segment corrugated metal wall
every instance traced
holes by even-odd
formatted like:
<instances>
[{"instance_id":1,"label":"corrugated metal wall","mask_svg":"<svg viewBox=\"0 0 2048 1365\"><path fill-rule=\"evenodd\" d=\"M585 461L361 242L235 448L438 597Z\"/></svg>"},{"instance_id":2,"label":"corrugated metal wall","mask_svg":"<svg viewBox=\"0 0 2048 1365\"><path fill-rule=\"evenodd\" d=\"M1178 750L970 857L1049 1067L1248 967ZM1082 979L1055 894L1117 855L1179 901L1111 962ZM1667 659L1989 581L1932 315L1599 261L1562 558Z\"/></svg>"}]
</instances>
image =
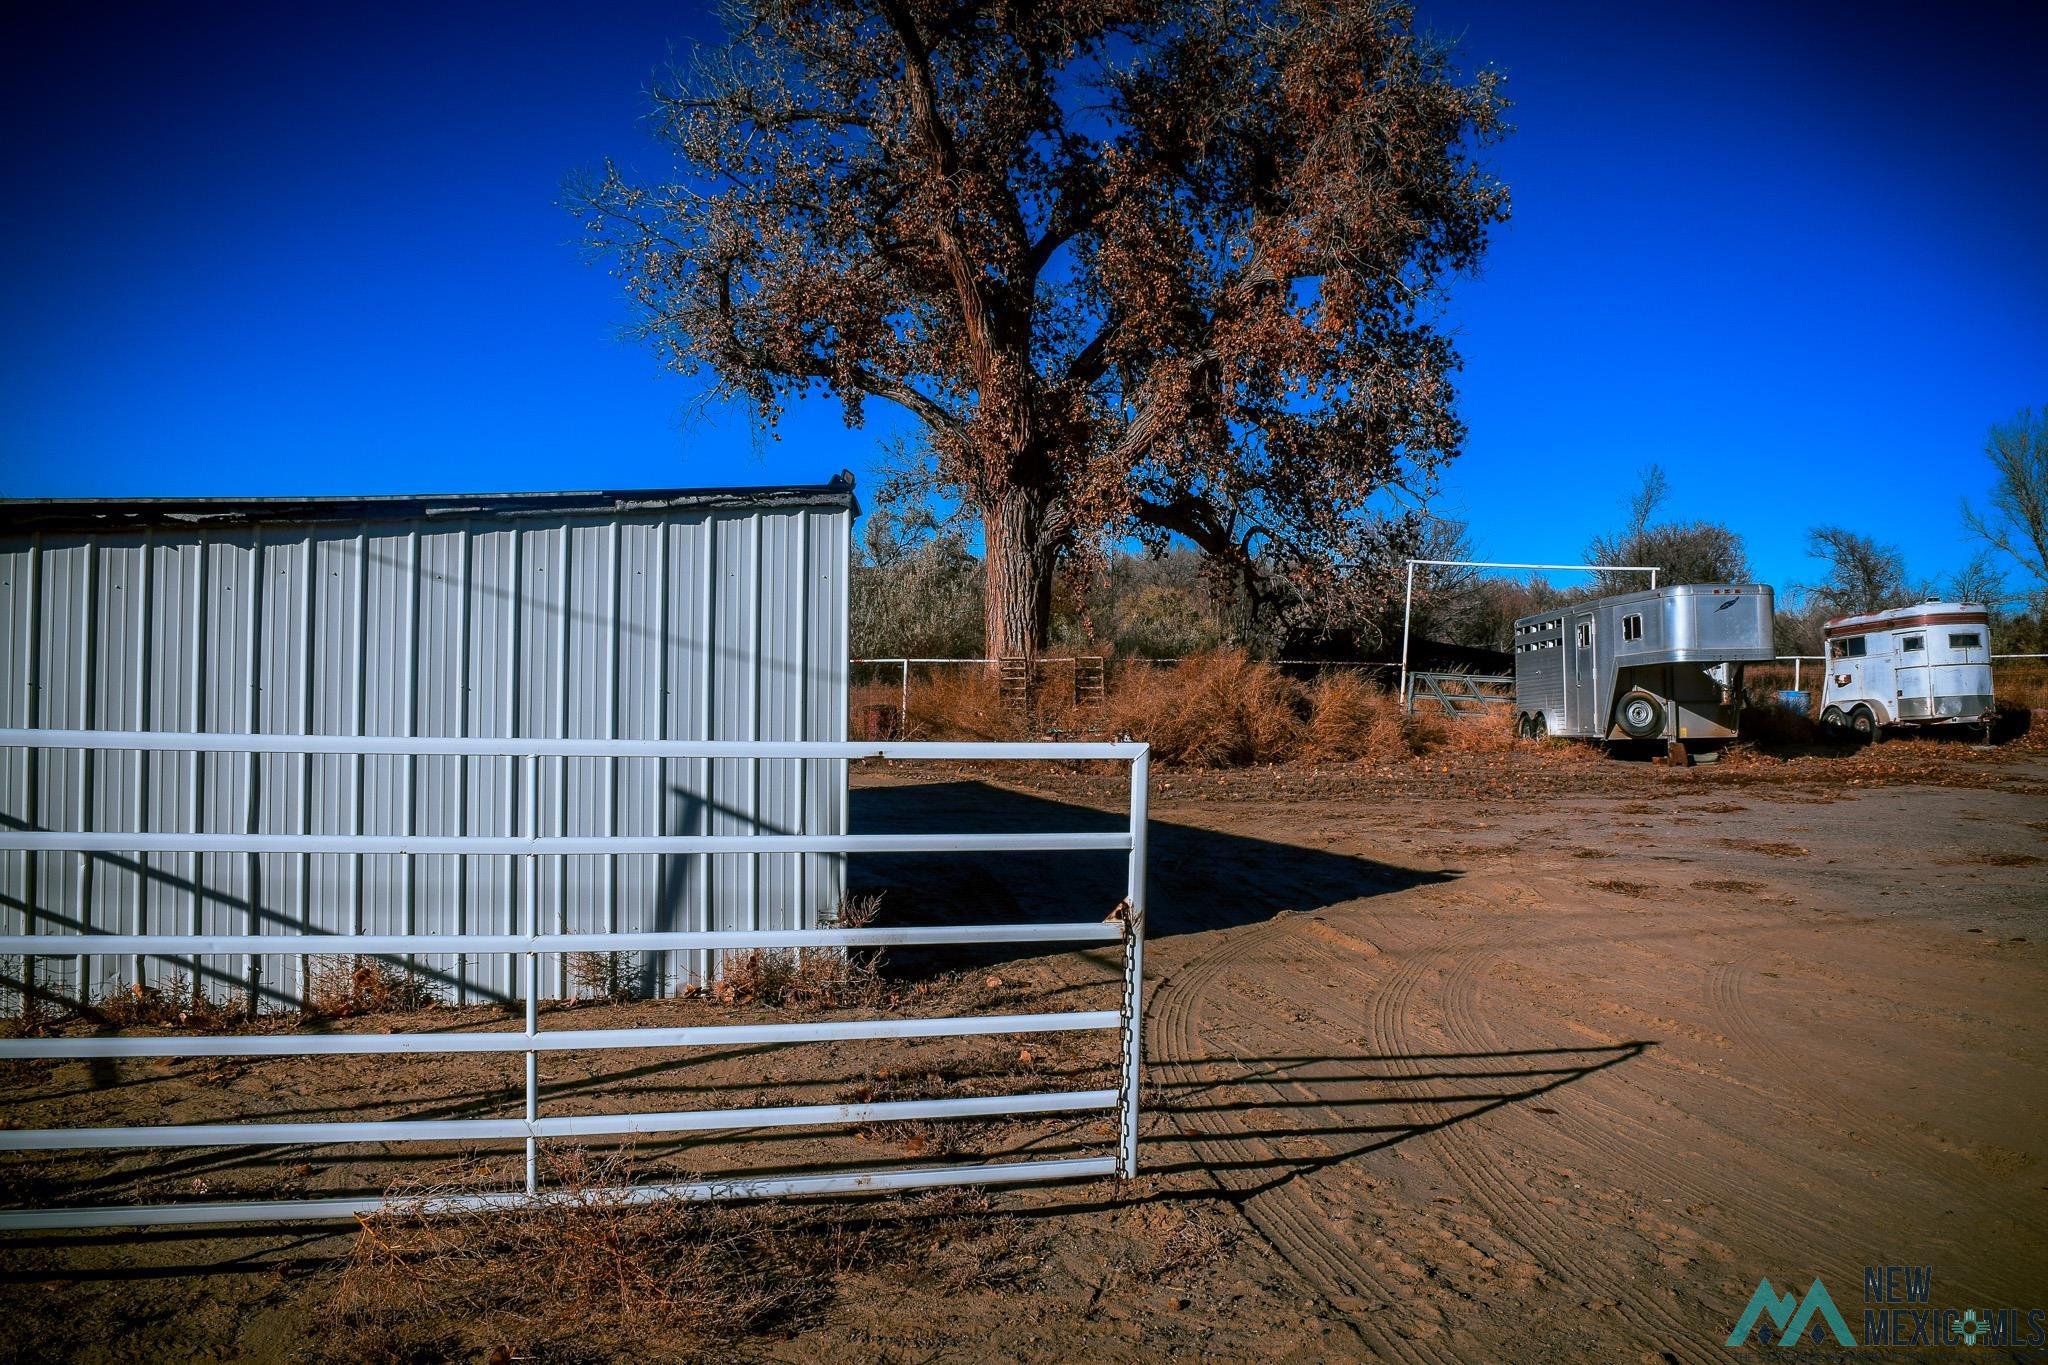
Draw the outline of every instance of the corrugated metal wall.
<instances>
[{"instance_id":1,"label":"corrugated metal wall","mask_svg":"<svg viewBox=\"0 0 2048 1365\"><path fill-rule=\"evenodd\" d=\"M0 722L8 726L351 735L844 739L846 711L848 507L763 505L619 516L529 515L0 535ZM10 932L505 932L519 927L508 859L333 855L105 855L0 853L0 919ZM518 832L511 758L29 753L0 749L0 815L11 828L442 834ZM541 834L843 832L846 770L839 761L541 759L538 788ZM541 926L575 930L811 927L837 903L844 883L839 854L541 859ZM268 956L200 961L38 958L38 987L74 999L83 980L95 996L194 968L213 994L295 1005L300 997L299 959ZM455 1002L511 996L517 975L496 956L422 958L421 965ZM702 954L636 962L642 988L674 989L712 965ZM570 994L561 959L543 959L543 992Z\"/></svg>"}]
</instances>

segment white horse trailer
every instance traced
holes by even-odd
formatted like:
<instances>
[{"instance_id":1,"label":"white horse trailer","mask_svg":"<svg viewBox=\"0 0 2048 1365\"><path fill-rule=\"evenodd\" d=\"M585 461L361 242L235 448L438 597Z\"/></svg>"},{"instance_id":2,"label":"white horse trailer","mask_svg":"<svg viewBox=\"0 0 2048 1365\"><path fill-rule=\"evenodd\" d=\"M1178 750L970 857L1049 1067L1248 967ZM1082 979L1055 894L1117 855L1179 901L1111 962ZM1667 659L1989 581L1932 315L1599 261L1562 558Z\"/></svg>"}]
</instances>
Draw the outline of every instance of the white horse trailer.
<instances>
[{"instance_id":1,"label":"white horse trailer","mask_svg":"<svg viewBox=\"0 0 2048 1365\"><path fill-rule=\"evenodd\" d=\"M1990 725L1995 717L1988 610L1983 604L1929 601L1912 606L1829 619L1824 628L1827 666L1821 722L1829 732L1874 741L1886 726Z\"/></svg>"},{"instance_id":2,"label":"white horse trailer","mask_svg":"<svg viewBox=\"0 0 2048 1365\"><path fill-rule=\"evenodd\" d=\"M1514 626L1515 699L1519 732L1528 737L1559 735L1611 742L1722 743L1735 737L1739 719L1741 665L1773 659L1773 589L1761 584L1701 584L1668 586L1570 604L1519 619Z\"/></svg>"}]
</instances>

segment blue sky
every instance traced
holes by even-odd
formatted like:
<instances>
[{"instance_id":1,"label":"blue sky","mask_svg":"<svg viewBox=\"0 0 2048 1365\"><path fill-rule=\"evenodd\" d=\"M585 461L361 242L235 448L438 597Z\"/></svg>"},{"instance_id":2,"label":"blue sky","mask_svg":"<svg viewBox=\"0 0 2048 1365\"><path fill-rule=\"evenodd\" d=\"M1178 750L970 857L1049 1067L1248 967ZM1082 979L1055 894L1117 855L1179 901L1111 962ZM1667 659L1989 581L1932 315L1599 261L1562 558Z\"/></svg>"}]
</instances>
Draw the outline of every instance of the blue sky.
<instances>
[{"instance_id":1,"label":"blue sky","mask_svg":"<svg viewBox=\"0 0 2048 1365\"><path fill-rule=\"evenodd\" d=\"M0 149L9 188L0 301L0 491L14 496L347 493L818 481L847 466L869 483L883 440L903 424L877 403L864 430L847 431L829 402L798 407L774 437L754 432L741 412L700 409L692 386L620 334L630 316L614 279L579 255L559 199L563 174L613 156L654 174L661 160L641 121L655 68L715 25L686 5L454 10L370 6L91 10L14 26L0 66ZM1725 519L1745 535L1761 575L1784 586L1811 575L1804 530L1834 520L1903 545L1916 574L1943 575L1965 559L1956 503L1985 487L1984 428L2048 397L2048 121L2037 69L2048 11L2020 2L1953 6L1545 5L1422 0L1423 21L1509 73L1517 132L1494 155L1517 200L1481 278L1461 284L1453 301L1471 439L1440 500L1499 559L1574 559L1653 459L1672 475L1674 512Z\"/></svg>"}]
</instances>

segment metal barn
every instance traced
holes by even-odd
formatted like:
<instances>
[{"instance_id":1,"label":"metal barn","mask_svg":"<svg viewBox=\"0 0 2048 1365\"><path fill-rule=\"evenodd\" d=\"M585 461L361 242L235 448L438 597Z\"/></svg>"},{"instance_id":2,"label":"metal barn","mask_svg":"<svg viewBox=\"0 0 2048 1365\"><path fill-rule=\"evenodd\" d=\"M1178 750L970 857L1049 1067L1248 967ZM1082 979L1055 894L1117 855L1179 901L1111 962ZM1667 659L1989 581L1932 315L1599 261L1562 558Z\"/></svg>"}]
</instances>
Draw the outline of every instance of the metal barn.
<instances>
[{"instance_id":1,"label":"metal barn","mask_svg":"<svg viewBox=\"0 0 2048 1365\"><path fill-rule=\"evenodd\" d=\"M852 477L825 486L373 498L0 501L0 727L377 736L760 740L845 739ZM0 749L0 824L13 829L216 831L399 835L511 833L517 784L510 756L73 752ZM415 854L0 854L0 933L512 933L511 858ZM537 760L531 796L541 831L582 836L847 832L844 759L554 757ZM541 920L557 932L817 927L843 894L843 853L569 856L541 861L534 892ZM200 959L42 957L1 965L0 976L61 997L96 996L190 971L213 994L289 1006L301 998L301 957L250 955ZM421 957L416 964L454 1002L509 998L517 992L506 955ZM710 954L673 951L629 960L642 990L672 990L716 969ZM573 994L576 963L555 956L543 995Z\"/></svg>"}]
</instances>

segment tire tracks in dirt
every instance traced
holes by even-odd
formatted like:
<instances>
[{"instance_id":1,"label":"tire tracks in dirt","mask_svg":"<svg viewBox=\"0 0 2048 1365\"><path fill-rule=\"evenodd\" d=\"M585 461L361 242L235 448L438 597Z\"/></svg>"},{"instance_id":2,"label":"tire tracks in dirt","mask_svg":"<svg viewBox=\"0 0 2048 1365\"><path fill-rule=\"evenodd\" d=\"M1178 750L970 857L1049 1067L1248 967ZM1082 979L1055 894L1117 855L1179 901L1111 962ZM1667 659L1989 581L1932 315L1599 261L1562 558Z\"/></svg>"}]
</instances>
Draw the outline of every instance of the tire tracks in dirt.
<instances>
[{"instance_id":1,"label":"tire tracks in dirt","mask_svg":"<svg viewBox=\"0 0 2048 1365\"><path fill-rule=\"evenodd\" d=\"M1588 1296L1581 1306L1609 1311L1627 1323L1637 1340L1667 1342L1666 1352L1678 1359L1712 1360L1714 1355L1691 1346L1699 1331L1620 1281L1607 1261L1580 1249L1587 1241L1585 1225L1556 1214L1505 1170L1495 1147L1483 1143L1473 1115L1436 1129L1435 1151L1468 1194L1496 1224L1511 1234L1553 1281ZM1422 1074L1417 1057L1422 1043L1412 1027L1419 988L1432 971L1442 971L1445 1036L1462 1051L1502 1051L1500 1041L1483 1036L1475 1025L1474 983L1490 956L1481 946L1491 936L1491 926L1481 922L1459 931L1432 950L1409 955L1374 999L1372 1041L1397 1066Z\"/></svg>"},{"instance_id":2,"label":"tire tracks in dirt","mask_svg":"<svg viewBox=\"0 0 2048 1365\"><path fill-rule=\"evenodd\" d=\"M1366 1257L1336 1241L1297 1180L1285 1180L1242 1196L1236 1205L1276 1254L1360 1335L1361 1343L1376 1354L1415 1365L1438 1365L1456 1358L1439 1338L1392 1333L1367 1309L1400 1305L1411 1298L1407 1289L1380 1275ZM1227 932L1224 943L1188 963L1154 987L1153 1005L1157 1015L1152 1033L1158 1061L1185 1087L1230 1085L1227 1078L1200 1075L1200 1068L1217 1068L1218 1060L1205 1045L1200 1020L1203 1004L1228 1004L1212 989L1229 969L1241 963L1255 947L1275 947L1289 921L1281 918ZM1242 1195L1240 1171L1213 1169L1245 1161L1282 1166L1287 1158L1220 1111L1177 1108L1172 1112L1176 1126L1199 1157L1212 1164L1211 1177L1220 1187Z\"/></svg>"}]
</instances>

